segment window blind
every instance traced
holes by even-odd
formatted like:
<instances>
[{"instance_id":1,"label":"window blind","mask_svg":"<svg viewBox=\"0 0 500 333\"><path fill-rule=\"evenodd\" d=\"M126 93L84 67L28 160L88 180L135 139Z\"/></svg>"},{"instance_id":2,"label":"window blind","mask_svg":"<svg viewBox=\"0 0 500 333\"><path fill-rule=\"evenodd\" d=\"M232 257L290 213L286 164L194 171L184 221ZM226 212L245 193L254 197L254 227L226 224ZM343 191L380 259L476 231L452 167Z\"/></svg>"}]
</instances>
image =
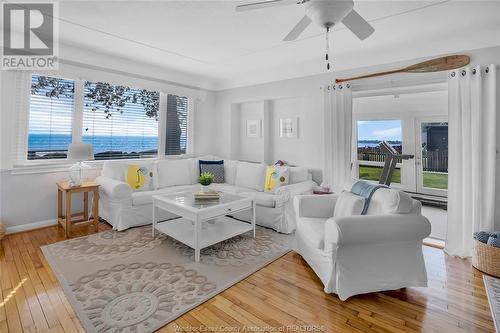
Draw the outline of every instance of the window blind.
<instances>
[{"instance_id":1,"label":"window blind","mask_svg":"<svg viewBox=\"0 0 500 333\"><path fill-rule=\"evenodd\" d=\"M167 113L166 122L165 155L178 155L186 153L188 136L188 116L189 100L188 98L169 94L167 97Z\"/></svg>"},{"instance_id":2,"label":"window blind","mask_svg":"<svg viewBox=\"0 0 500 333\"><path fill-rule=\"evenodd\" d=\"M44 159L55 159L67 157L67 150L72 139L72 119L74 107L74 81L60 78L55 78L46 76L32 75L31 81L30 111L29 116L28 135L27 160Z\"/></svg>"},{"instance_id":3,"label":"window blind","mask_svg":"<svg viewBox=\"0 0 500 333\"><path fill-rule=\"evenodd\" d=\"M84 88L83 133L82 141L93 145L95 159L120 159L153 157L157 156L158 148L158 113L159 93L122 86L115 86L100 82L86 82ZM155 107L149 109L143 104L144 100L139 97L142 92L149 102L155 102Z\"/></svg>"}]
</instances>

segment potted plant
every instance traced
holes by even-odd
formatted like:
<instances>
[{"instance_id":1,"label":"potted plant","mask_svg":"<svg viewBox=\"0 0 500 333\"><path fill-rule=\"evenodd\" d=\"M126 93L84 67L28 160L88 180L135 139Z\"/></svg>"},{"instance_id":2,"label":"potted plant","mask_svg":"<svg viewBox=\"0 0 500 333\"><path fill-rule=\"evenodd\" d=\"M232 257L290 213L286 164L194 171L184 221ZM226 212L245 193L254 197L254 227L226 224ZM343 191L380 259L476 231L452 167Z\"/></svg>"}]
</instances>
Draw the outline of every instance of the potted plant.
<instances>
[{"instance_id":1,"label":"potted plant","mask_svg":"<svg viewBox=\"0 0 500 333\"><path fill-rule=\"evenodd\" d=\"M208 172L202 172L199 177L199 182L201 185L201 191L204 192L208 192L209 190L209 185L213 182L214 178L214 176L212 173Z\"/></svg>"}]
</instances>

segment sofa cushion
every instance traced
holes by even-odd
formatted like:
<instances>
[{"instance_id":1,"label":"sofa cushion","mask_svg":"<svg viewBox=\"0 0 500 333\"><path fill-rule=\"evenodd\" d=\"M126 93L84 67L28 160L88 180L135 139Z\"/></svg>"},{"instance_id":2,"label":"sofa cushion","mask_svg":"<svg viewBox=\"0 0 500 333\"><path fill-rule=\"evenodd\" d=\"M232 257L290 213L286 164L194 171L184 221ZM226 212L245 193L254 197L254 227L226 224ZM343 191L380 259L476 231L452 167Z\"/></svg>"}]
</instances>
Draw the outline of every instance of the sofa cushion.
<instances>
[{"instance_id":1,"label":"sofa cushion","mask_svg":"<svg viewBox=\"0 0 500 333\"><path fill-rule=\"evenodd\" d=\"M315 249L324 250L324 243L325 223L327 219L323 218L309 218L301 217L299 221L297 221L297 229L301 236L307 240L307 244Z\"/></svg>"},{"instance_id":2,"label":"sofa cushion","mask_svg":"<svg viewBox=\"0 0 500 333\"><path fill-rule=\"evenodd\" d=\"M309 172L308 168L302 167L290 167L290 184L294 184L302 182L309 180Z\"/></svg>"},{"instance_id":3,"label":"sofa cushion","mask_svg":"<svg viewBox=\"0 0 500 333\"><path fill-rule=\"evenodd\" d=\"M255 191L254 190L244 187L233 185L226 183L213 183L210 185L210 189L212 190L224 192L233 194L237 194L239 193L244 192Z\"/></svg>"},{"instance_id":4,"label":"sofa cushion","mask_svg":"<svg viewBox=\"0 0 500 333\"><path fill-rule=\"evenodd\" d=\"M244 162L239 162L237 166L235 185L242 187L245 187L259 191L263 191L265 182L265 172L266 168L265 164Z\"/></svg>"},{"instance_id":5,"label":"sofa cushion","mask_svg":"<svg viewBox=\"0 0 500 333\"><path fill-rule=\"evenodd\" d=\"M387 188L380 188L374 192L372 197L367 211L367 215L395 214L404 214L408 213L412 210L413 206L413 199L407 194L401 191L393 189Z\"/></svg>"},{"instance_id":6,"label":"sofa cushion","mask_svg":"<svg viewBox=\"0 0 500 333\"><path fill-rule=\"evenodd\" d=\"M258 205L267 207L271 208L275 208L276 206L276 195L271 193L260 192L256 191L252 191L250 192L242 192L238 193L239 195L247 197L252 199Z\"/></svg>"},{"instance_id":7,"label":"sofa cushion","mask_svg":"<svg viewBox=\"0 0 500 333\"><path fill-rule=\"evenodd\" d=\"M163 188L171 186L180 185L189 185L193 184L192 179L192 163L191 159L166 159L158 161L157 166L157 188Z\"/></svg>"},{"instance_id":8,"label":"sofa cushion","mask_svg":"<svg viewBox=\"0 0 500 333\"><path fill-rule=\"evenodd\" d=\"M200 173L208 172L214 175L214 183L224 183L225 181L225 176L224 161L222 160L215 161L199 160L199 173L202 174Z\"/></svg>"},{"instance_id":9,"label":"sofa cushion","mask_svg":"<svg viewBox=\"0 0 500 333\"><path fill-rule=\"evenodd\" d=\"M134 192L132 195L132 205L137 206L149 204L152 204L152 197L155 195L169 194L172 193L187 190L193 190L199 187L197 185L181 185L177 186L168 187L154 191L148 191Z\"/></svg>"},{"instance_id":10,"label":"sofa cushion","mask_svg":"<svg viewBox=\"0 0 500 333\"><path fill-rule=\"evenodd\" d=\"M361 215L364 207L365 199L348 191L343 191L339 196L336 202L334 212L334 217L340 217L356 215Z\"/></svg>"}]
</instances>

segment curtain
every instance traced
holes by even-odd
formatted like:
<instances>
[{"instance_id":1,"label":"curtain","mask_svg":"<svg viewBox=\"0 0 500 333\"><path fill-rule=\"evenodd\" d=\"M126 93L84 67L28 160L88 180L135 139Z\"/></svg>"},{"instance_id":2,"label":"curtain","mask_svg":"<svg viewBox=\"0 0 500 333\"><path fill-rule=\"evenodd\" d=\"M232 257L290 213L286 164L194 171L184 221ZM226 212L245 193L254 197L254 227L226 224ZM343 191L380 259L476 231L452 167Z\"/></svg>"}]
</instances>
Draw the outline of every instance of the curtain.
<instances>
[{"instance_id":1,"label":"curtain","mask_svg":"<svg viewBox=\"0 0 500 333\"><path fill-rule=\"evenodd\" d=\"M486 67L465 68L451 72L448 80L449 116L448 217L447 232L445 251L451 255L461 257L470 257L472 252L472 232L483 230L491 231L494 227L495 189L496 144L496 69L494 65Z\"/></svg>"},{"instance_id":2,"label":"curtain","mask_svg":"<svg viewBox=\"0 0 500 333\"><path fill-rule=\"evenodd\" d=\"M351 160L352 120L352 92L349 82L344 84L328 85L324 89L324 161L323 184L329 185L334 193L338 193L350 185L351 175Z\"/></svg>"}]
</instances>

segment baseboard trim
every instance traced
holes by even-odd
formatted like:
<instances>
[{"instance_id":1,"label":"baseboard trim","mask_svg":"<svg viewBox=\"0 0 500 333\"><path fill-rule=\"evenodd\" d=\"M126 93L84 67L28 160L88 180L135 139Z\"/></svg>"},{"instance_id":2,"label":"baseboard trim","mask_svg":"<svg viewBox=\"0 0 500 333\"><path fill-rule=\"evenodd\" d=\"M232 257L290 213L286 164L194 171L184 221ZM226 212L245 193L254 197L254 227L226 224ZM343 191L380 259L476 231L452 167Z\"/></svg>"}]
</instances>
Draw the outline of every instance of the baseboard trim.
<instances>
[{"instance_id":1,"label":"baseboard trim","mask_svg":"<svg viewBox=\"0 0 500 333\"><path fill-rule=\"evenodd\" d=\"M45 220L31 223L13 226L10 226L6 228L6 234L10 234L22 232L52 226L57 225L57 220L55 219L51 219L49 220Z\"/></svg>"}]
</instances>

